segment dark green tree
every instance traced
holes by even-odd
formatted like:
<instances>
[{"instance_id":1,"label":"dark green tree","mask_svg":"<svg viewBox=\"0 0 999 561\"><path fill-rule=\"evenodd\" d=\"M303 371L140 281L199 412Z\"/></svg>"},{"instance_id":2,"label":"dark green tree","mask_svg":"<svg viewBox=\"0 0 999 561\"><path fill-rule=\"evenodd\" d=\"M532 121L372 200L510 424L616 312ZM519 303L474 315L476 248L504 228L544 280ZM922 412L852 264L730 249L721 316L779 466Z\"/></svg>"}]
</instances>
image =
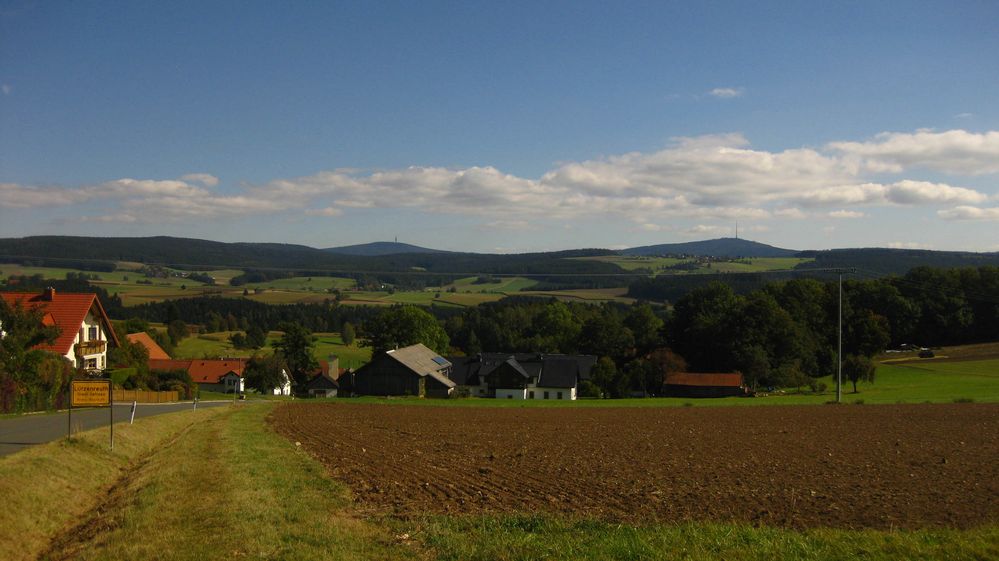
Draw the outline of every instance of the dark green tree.
<instances>
[{"instance_id":1,"label":"dark green tree","mask_svg":"<svg viewBox=\"0 0 999 561\"><path fill-rule=\"evenodd\" d=\"M274 343L274 348L281 353L290 376L297 393L308 382L312 374L320 366L314 356L315 338L309 330L297 323L287 323L281 326L284 333L280 339Z\"/></svg>"},{"instance_id":2,"label":"dark green tree","mask_svg":"<svg viewBox=\"0 0 999 561\"><path fill-rule=\"evenodd\" d=\"M344 322L341 328L341 335L344 345L351 346L355 342L356 336L356 331L352 323L348 322Z\"/></svg>"},{"instance_id":3,"label":"dark green tree","mask_svg":"<svg viewBox=\"0 0 999 561\"><path fill-rule=\"evenodd\" d=\"M853 393L858 393L857 387L857 383L861 381L873 383L875 378L875 366L872 360L865 356L852 354L845 356L842 368L843 376L853 384Z\"/></svg>"},{"instance_id":4,"label":"dark green tree","mask_svg":"<svg viewBox=\"0 0 999 561\"><path fill-rule=\"evenodd\" d=\"M171 345L175 347L177 345L190 334L188 327L182 320L177 319L170 322L167 327L167 333L169 337Z\"/></svg>"},{"instance_id":5,"label":"dark green tree","mask_svg":"<svg viewBox=\"0 0 999 561\"><path fill-rule=\"evenodd\" d=\"M246 343L249 348L254 349L258 349L264 346L266 342L267 333L258 325L254 323L246 332Z\"/></svg>"},{"instance_id":6,"label":"dark green tree","mask_svg":"<svg viewBox=\"0 0 999 561\"><path fill-rule=\"evenodd\" d=\"M614 362L611 358L604 356L598 360L591 370L591 382L598 388L603 397L610 397L613 393L614 383L618 375L617 368Z\"/></svg>"},{"instance_id":7,"label":"dark green tree","mask_svg":"<svg viewBox=\"0 0 999 561\"><path fill-rule=\"evenodd\" d=\"M263 394L270 394L274 388L281 387L285 382L285 362L279 353L267 355L256 355L250 358L244 371L245 379L247 386L254 389Z\"/></svg>"},{"instance_id":8,"label":"dark green tree","mask_svg":"<svg viewBox=\"0 0 999 561\"><path fill-rule=\"evenodd\" d=\"M2 412L23 411L27 405L27 397L38 391L41 385L39 378L38 368L50 353L34 348L38 345L52 343L59 335L58 328L43 325L44 312L39 309L24 308L20 303L9 304L0 298L0 327L4 331L0 341L0 405Z\"/></svg>"},{"instance_id":9,"label":"dark green tree","mask_svg":"<svg viewBox=\"0 0 999 561\"><path fill-rule=\"evenodd\" d=\"M414 306L398 306L384 310L365 324L363 331L364 339L362 344L372 347L375 354L420 343L440 354L448 353L450 339L440 324L430 313Z\"/></svg>"}]
</instances>

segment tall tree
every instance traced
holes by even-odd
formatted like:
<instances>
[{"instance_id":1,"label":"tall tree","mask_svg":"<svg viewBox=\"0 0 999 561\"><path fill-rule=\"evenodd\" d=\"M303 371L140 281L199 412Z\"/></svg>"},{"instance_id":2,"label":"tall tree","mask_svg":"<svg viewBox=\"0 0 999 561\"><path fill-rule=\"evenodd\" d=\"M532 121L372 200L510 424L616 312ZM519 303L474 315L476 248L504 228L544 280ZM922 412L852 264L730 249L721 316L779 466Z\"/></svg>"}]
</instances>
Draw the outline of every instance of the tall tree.
<instances>
[{"instance_id":1,"label":"tall tree","mask_svg":"<svg viewBox=\"0 0 999 561\"><path fill-rule=\"evenodd\" d=\"M429 313L414 306L398 306L387 309L365 324L363 345L372 347L375 354L398 348L420 343L440 354L448 353L450 339L438 321Z\"/></svg>"},{"instance_id":2,"label":"tall tree","mask_svg":"<svg viewBox=\"0 0 999 561\"><path fill-rule=\"evenodd\" d=\"M0 399L0 410L7 412L14 410L20 411L24 409L26 396L37 391L40 385L38 369L49 353L34 348L38 345L53 342L59 335L58 328L43 325L43 310L24 308L20 303L9 304L0 298L0 328L4 334L0 338Z\"/></svg>"},{"instance_id":3,"label":"tall tree","mask_svg":"<svg viewBox=\"0 0 999 561\"><path fill-rule=\"evenodd\" d=\"M341 335L343 342L346 346L350 346L354 343L356 336L356 331L352 323L348 322L344 322L341 328Z\"/></svg>"},{"instance_id":4,"label":"tall tree","mask_svg":"<svg viewBox=\"0 0 999 561\"><path fill-rule=\"evenodd\" d=\"M247 363L244 373L247 386L254 389L263 394L269 394L275 389L285 384L285 363L280 353L275 353L268 355L254 355Z\"/></svg>"},{"instance_id":5,"label":"tall tree","mask_svg":"<svg viewBox=\"0 0 999 561\"><path fill-rule=\"evenodd\" d=\"M297 323L286 323L281 326L284 333L280 339L274 343L275 349L281 353L296 390L299 391L309 380L312 374L319 366L318 362L314 357L315 338L309 330Z\"/></svg>"}]
</instances>

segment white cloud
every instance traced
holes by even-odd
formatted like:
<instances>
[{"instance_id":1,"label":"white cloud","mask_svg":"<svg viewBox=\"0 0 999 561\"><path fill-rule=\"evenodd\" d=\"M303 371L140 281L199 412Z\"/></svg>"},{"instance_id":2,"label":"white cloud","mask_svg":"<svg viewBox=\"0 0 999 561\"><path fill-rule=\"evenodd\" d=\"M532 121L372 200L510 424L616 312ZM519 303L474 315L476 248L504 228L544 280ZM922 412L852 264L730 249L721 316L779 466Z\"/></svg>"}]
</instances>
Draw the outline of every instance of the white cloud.
<instances>
[{"instance_id":1,"label":"white cloud","mask_svg":"<svg viewBox=\"0 0 999 561\"><path fill-rule=\"evenodd\" d=\"M986 208L982 208L970 206L960 206L950 209L941 210L937 213L942 219L959 221L978 220L992 221L999 220L999 207Z\"/></svg>"},{"instance_id":2,"label":"white cloud","mask_svg":"<svg viewBox=\"0 0 999 561\"><path fill-rule=\"evenodd\" d=\"M979 175L999 172L999 131L991 131L984 133L973 133L962 130L953 130L942 132L920 130L914 133L880 133L874 140L865 142L834 142L827 145L829 150L843 154L847 158L854 159L867 170L878 173L882 172L897 173L914 168L921 168L962 175Z\"/></svg>"},{"instance_id":3,"label":"white cloud","mask_svg":"<svg viewBox=\"0 0 999 561\"><path fill-rule=\"evenodd\" d=\"M709 91L708 94L714 97L724 99L739 97L744 94L744 88L738 87L739 88L731 87L718 87L720 88L715 88Z\"/></svg>"},{"instance_id":4,"label":"white cloud","mask_svg":"<svg viewBox=\"0 0 999 561\"><path fill-rule=\"evenodd\" d=\"M298 178L281 178L224 194L215 190L220 180L209 173L190 173L178 179L120 179L73 188L0 183L0 204L8 208L29 208L89 204L98 216L129 216L155 222L234 217L269 213L290 212L308 216L338 216L360 209L408 209L414 212L478 216L483 224L507 225L572 223L581 218L604 216L633 224L640 231L663 231L661 224L678 222L755 221L809 218L809 209L826 207L833 217L862 216L856 207L932 205L954 207L938 214L943 219L964 219L989 199L986 193L914 175L888 183L869 178L872 167L941 168L958 161L977 160L976 172L999 167L999 157L985 162L993 139L999 140L999 131L975 135L960 130L942 134L919 131L911 134L885 133L870 141L830 143L825 149L798 148L776 151L754 149L743 135L737 133L676 139L659 151L630 153L560 164L537 178L518 177L490 166L453 168L423 166L373 171L336 169ZM916 143L927 149L922 152L912 147Z\"/></svg>"},{"instance_id":5,"label":"white cloud","mask_svg":"<svg viewBox=\"0 0 999 561\"><path fill-rule=\"evenodd\" d=\"M790 208L783 208L773 211L773 216L780 218L796 220L806 219L809 216L804 212L797 208L792 207Z\"/></svg>"},{"instance_id":6,"label":"white cloud","mask_svg":"<svg viewBox=\"0 0 999 561\"><path fill-rule=\"evenodd\" d=\"M203 173L193 173L184 175L179 179L186 181L199 183L207 187L216 187L219 183L219 179L211 174Z\"/></svg>"},{"instance_id":7,"label":"white cloud","mask_svg":"<svg viewBox=\"0 0 999 561\"><path fill-rule=\"evenodd\" d=\"M0 85L0 90L4 95L8 95L12 93L13 89L9 84L4 84Z\"/></svg>"},{"instance_id":8,"label":"white cloud","mask_svg":"<svg viewBox=\"0 0 999 561\"><path fill-rule=\"evenodd\" d=\"M958 119L968 119L974 117L974 114L969 112L961 112L963 113L956 114L954 117Z\"/></svg>"},{"instance_id":9,"label":"white cloud","mask_svg":"<svg viewBox=\"0 0 999 561\"><path fill-rule=\"evenodd\" d=\"M732 232L732 228L723 226L698 224L684 231L685 235L693 236L712 235L720 235Z\"/></svg>"},{"instance_id":10,"label":"white cloud","mask_svg":"<svg viewBox=\"0 0 999 561\"><path fill-rule=\"evenodd\" d=\"M317 216L334 217L343 215L343 210L338 208L332 207L326 207L319 209L307 209L303 212L309 216Z\"/></svg>"},{"instance_id":11,"label":"white cloud","mask_svg":"<svg viewBox=\"0 0 999 561\"><path fill-rule=\"evenodd\" d=\"M828 212L828 217L839 219L852 219L861 218L865 216L864 212L843 210Z\"/></svg>"}]
</instances>

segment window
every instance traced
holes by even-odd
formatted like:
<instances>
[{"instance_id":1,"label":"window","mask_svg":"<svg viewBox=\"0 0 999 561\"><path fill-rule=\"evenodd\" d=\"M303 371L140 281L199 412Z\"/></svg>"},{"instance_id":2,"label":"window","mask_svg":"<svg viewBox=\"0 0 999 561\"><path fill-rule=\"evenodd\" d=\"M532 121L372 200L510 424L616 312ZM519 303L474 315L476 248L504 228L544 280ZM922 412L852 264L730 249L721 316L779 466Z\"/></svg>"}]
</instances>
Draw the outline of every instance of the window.
<instances>
[{"instance_id":1,"label":"window","mask_svg":"<svg viewBox=\"0 0 999 561\"><path fill-rule=\"evenodd\" d=\"M97 368L97 360L96 358L92 358L90 359L86 359L85 368L85 369L90 370L96 370Z\"/></svg>"},{"instance_id":2,"label":"window","mask_svg":"<svg viewBox=\"0 0 999 561\"><path fill-rule=\"evenodd\" d=\"M563 392L559 391L558 393L557 391L557 399L561 400L562 398L563 400Z\"/></svg>"},{"instance_id":3,"label":"window","mask_svg":"<svg viewBox=\"0 0 999 561\"><path fill-rule=\"evenodd\" d=\"M512 399L513 398L512 394L508 394L507 397L508 399Z\"/></svg>"},{"instance_id":4,"label":"window","mask_svg":"<svg viewBox=\"0 0 999 561\"><path fill-rule=\"evenodd\" d=\"M544 391L543 398L546 400L550 399L549 398L549 391Z\"/></svg>"},{"instance_id":5,"label":"window","mask_svg":"<svg viewBox=\"0 0 999 561\"><path fill-rule=\"evenodd\" d=\"M98 327L96 326L90 326L89 329L88 336L88 340L97 340L98 338Z\"/></svg>"},{"instance_id":6,"label":"window","mask_svg":"<svg viewBox=\"0 0 999 561\"><path fill-rule=\"evenodd\" d=\"M530 399L534 399L535 398L535 394L533 390L531 391L529 391L529 397Z\"/></svg>"}]
</instances>

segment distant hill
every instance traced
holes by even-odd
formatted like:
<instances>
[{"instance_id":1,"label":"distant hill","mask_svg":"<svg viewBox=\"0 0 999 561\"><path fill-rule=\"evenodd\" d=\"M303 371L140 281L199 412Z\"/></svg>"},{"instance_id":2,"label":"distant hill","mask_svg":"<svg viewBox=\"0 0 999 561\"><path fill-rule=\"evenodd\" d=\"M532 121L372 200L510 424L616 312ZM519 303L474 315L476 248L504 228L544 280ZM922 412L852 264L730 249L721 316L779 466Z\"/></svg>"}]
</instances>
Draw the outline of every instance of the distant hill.
<instances>
[{"instance_id":1,"label":"distant hill","mask_svg":"<svg viewBox=\"0 0 999 561\"><path fill-rule=\"evenodd\" d=\"M799 270L830 268L857 268L861 273L883 275L903 275L913 268L924 266L940 268L957 268L991 266L999 266L999 252L985 253L879 248L856 248L813 251L803 251L797 256L815 259L799 265L795 268Z\"/></svg>"},{"instance_id":2,"label":"distant hill","mask_svg":"<svg viewBox=\"0 0 999 561\"><path fill-rule=\"evenodd\" d=\"M732 258L739 257L755 258L770 257L793 257L797 255L798 251L779 248L753 241L736 238L720 238L718 239L692 242L654 245L631 248L619 252L624 255L648 256L653 255L685 255Z\"/></svg>"},{"instance_id":3,"label":"distant hill","mask_svg":"<svg viewBox=\"0 0 999 561\"><path fill-rule=\"evenodd\" d=\"M451 253L447 251L426 248L404 243L396 242L373 242L369 243L323 249L323 251L336 254L360 256L379 256L414 253L422 254L435 253Z\"/></svg>"}]
</instances>

